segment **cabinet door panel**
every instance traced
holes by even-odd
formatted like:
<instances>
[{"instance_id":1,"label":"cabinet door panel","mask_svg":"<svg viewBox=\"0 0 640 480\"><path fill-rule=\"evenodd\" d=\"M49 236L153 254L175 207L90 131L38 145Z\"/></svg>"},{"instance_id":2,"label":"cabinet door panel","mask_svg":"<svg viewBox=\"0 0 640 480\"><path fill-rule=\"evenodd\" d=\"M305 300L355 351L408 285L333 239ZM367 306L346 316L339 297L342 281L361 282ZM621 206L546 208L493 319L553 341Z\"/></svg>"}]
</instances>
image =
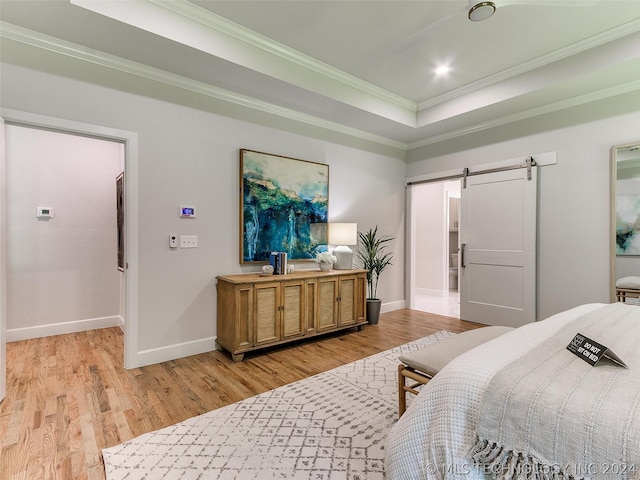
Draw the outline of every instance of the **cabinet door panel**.
<instances>
[{"instance_id":1,"label":"cabinet door panel","mask_svg":"<svg viewBox=\"0 0 640 480\"><path fill-rule=\"evenodd\" d=\"M318 323L317 327L319 331L335 328L337 325L336 304L337 282L335 279L329 280L321 279L318 283L319 287L318 310Z\"/></svg>"},{"instance_id":2,"label":"cabinet door panel","mask_svg":"<svg viewBox=\"0 0 640 480\"><path fill-rule=\"evenodd\" d=\"M238 292L238 298L239 304L237 309L238 315L238 321L236 325L237 330L236 333L236 343L238 348L243 347L247 347L251 345L251 318L252 296L253 290L250 288L240 288Z\"/></svg>"},{"instance_id":3,"label":"cabinet door panel","mask_svg":"<svg viewBox=\"0 0 640 480\"><path fill-rule=\"evenodd\" d=\"M339 321L339 325L348 325L356 322L356 282L355 278L344 278L340 280Z\"/></svg>"},{"instance_id":4,"label":"cabinet door panel","mask_svg":"<svg viewBox=\"0 0 640 480\"><path fill-rule=\"evenodd\" d=\"M280 339L280 319L279 304L280 286L277 284L268 284L264 285L255 285L255 313L254 318L255 322L254 326L255 330L255 345L257 345L274 342Z\"/></svg>"},{"instance_id":5,"label":"cabinet door panel","mask_svg":"<svg viewBox=\"0 0 640 480\"><path fill-rule=\"evenodd\" d=\"M305 327L304 282L297 282L283 284L283 328L282 337L287 338L303 335Z\"/></svg>"},{"instance_id":6,"label":"cabinet door panel","mask_svg":"<svg viewBox=\"0 0 640 480\"><path fill-rule=\"evenodd\" d=\"M306 290L306 307L305 305L306 313L306 331L309 335L316 331L317 313L317 281L307 281Z\"/></svg>"}]
</instances>

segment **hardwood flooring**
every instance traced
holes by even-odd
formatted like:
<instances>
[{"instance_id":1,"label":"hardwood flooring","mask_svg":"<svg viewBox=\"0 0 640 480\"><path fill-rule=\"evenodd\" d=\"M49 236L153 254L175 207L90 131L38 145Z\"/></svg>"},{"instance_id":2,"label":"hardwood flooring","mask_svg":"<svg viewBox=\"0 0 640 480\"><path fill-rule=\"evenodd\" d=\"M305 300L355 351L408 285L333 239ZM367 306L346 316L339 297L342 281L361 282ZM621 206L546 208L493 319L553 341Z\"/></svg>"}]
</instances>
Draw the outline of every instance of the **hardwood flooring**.
<instances>
[{"instance_id":1,"label":"hardwood flooring","mask_svg":"<svg viewBox=\"0 0 640 480\"><path fill-rule=\"evenodd\" d=\"M226 352L216 351L130 370L123 369L123 334L117 327L7 343L7 396L0 405L0 479L105 479L101 449L223 406L425 336L443 330L457 333L483 326L460 320L406 309L383 314L378 325L364 327L362 331L351 330L245 355L244 362L233 362Z\"/></svg>"}]
</instances>

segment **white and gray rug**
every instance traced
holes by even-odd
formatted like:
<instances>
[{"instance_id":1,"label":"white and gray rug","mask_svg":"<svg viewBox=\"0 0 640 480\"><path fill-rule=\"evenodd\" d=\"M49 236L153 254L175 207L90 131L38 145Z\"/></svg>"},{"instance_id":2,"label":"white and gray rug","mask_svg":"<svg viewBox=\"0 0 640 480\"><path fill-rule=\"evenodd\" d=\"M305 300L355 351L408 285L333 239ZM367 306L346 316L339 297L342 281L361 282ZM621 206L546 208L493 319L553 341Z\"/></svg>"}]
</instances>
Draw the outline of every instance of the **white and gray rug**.
<instances>
[{"instance_id":1,"label":"white and gray rug","mask_svg":"<svg viewBox=\"0 0 640 480\"><path fill-rule=\"evenodd\" d=\"M221 408L157 431L148 433L116 446L102 450L107 480L162 479L271 479L320 480L333 479L372 480L384 478L384 449L388 432L397 419L397 374L398 356L436 342L454 334L444 331L435 334Z\"/></svg>"}]
</instances>

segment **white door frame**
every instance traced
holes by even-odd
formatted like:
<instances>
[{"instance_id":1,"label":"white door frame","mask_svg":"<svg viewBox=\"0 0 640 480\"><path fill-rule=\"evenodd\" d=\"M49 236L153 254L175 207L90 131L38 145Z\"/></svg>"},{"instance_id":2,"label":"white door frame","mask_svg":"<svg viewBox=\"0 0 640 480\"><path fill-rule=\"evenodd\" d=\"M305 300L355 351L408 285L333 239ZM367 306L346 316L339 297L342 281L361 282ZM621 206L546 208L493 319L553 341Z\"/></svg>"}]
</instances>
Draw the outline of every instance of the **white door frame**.
<instances>
[{"instance_id":1,"label":"white door frame","mask_svg":"<svg viewBox=\"0 0 640 480\"><path fill-rule=\"evenodd\" d=\"M6 295L7 290L6 285L6 248L7 236L6 227L7 223L6 218L6 201L7 197L6 190L7 186L6 177L6 161L5 124L4 119L0 116L0 222L0 402L6 397Z\"/></svg>"},{"instance_id":2,"label":"white door frame","mask_svg":"<svg viewBox=\"0 0 640 480\"><path fill-rule=\"evenodd\" d=\"M24 126L45 129L124 143L125 167L125 287L124 358L124 366L128 369L138 367L138 288L139 268L138 241L139 237L138 226L138 138L137 133L20 111L2 108L0 114L3 122ZM0 276L2 283L0 294L0 347L3 352L6 339L6 232L2 230L0 240ZM0 218L6 226L6 181L4 156L3 152L0 168L1 178L4 179L0 188ZM5 377L7 372L1 371L0 375ZM4 124L2 128L4 136Z\"/></svg>"}]
</instances>

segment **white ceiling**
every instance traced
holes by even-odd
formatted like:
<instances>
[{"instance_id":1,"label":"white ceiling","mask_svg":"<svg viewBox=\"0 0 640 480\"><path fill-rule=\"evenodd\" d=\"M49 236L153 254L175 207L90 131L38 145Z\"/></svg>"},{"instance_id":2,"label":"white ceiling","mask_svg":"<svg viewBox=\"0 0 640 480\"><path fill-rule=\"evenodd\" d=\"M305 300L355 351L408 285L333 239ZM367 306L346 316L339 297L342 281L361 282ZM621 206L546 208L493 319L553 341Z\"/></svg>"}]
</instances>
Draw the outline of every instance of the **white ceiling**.
<instances>
[{"instance_id":1,"label":"white ceiling","mask_svg":"<svg viewBox=\"0 0 640 480\"><path fill-rule=\"evenodd\" d=\"M640 90L640 0L494 0L498 7L494 16L477 24L466 19L467 0L312 1L110 0L1 0L2 35L5 39L62 50L135 71L275 114L409 148L551 112ZM444 63L452 68L448 76L437 77L433 70Z\"/></svg>"}]
</instances>

